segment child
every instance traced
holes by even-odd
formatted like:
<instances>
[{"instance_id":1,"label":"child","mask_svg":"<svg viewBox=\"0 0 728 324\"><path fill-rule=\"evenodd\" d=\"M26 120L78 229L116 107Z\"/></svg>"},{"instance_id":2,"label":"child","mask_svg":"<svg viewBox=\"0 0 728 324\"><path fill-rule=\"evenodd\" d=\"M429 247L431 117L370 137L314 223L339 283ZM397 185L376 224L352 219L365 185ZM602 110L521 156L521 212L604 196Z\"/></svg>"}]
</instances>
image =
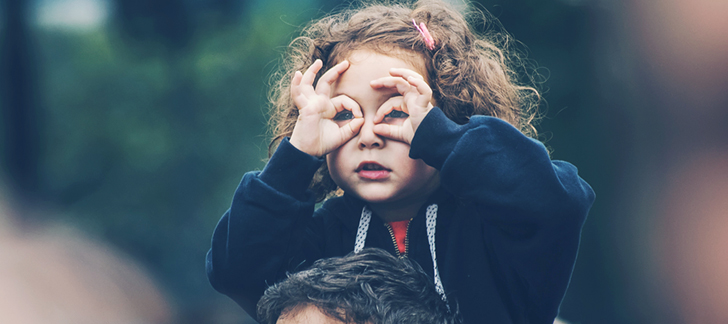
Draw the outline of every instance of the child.
<instances>
[{"instance_id":1,"label":"child","mask_svg":"<svg viewBox=\"0 0 728 324\"><path fill-rule=\"evenodd\" d=\"M551 161L545 146L523 134L535 134L530 120L539 97L534 89L518 85L506 55L495 43L473 34L463 16L439 1L420 1L413 4L368 5L321 19L310 26L291 45L277 90L272 93L274 144L279 144L263 171L245 174L229 208L216 227L207 259L208 276L214 288L236 300L250 314L255 314L255 306L265 289L286 277L286 273L306 268L316 260L360 251L364 247L379 247L417 262L428 272L442 298L461 313L464 323L553 323L569 281L578 248L581 228L595 195L592 190L578 175L575 167L563 161ZM320 208L314 206L328 196Z\"/></svg>"}]
</instances>

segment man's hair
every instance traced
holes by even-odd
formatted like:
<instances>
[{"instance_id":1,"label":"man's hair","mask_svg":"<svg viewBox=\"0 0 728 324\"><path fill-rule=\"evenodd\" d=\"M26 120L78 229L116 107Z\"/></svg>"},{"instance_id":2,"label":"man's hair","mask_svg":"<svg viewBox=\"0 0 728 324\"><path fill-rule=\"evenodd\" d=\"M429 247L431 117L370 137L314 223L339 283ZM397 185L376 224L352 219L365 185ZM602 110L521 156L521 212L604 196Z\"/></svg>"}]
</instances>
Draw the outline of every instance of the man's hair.
<instances>
[{"instance_id":1,"label":"man's hair","mask_svg":"<svg viewBox=\"0 0 728 324\"><path fill-rule=\"evenodd\" d=\"M368 248L358 253L351 253L344 257L327 258L316 261L310 269L288 275L287 279L268 288L258 304L258 318L261 323L275 324L279 317L307 306L314 306L327 316L345 323L400 324L451 324L460 323L458 314L450 312L446 303L437 292L432 281L416 263L406 258L397 258L382 249Z\"/></svg>"}]
</instances>

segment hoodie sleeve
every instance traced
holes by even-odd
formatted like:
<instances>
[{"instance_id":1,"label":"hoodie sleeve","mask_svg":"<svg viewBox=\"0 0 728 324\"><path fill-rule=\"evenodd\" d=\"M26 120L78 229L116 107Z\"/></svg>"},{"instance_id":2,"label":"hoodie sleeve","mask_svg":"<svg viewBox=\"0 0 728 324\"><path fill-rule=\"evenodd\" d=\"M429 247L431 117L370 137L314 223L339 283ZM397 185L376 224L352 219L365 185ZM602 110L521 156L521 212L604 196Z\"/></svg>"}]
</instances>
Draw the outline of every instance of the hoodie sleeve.
<instances>
[{"instance_id":1,"label":"hoodie sleeve","mask_svg":"<svg viewBox=\"0 0 728 324\"><path fill-rule=\"evenodd\" d=\"M543 144L526 136L503 120L488 116L473 116L467 124L459 125L448 119L439 108L433 108L420 125L411 144L410 158L419 158L440 171L442 186L456 197L474 203L482 220L485 244L489 246L499 265L500 271L517 296L523 296L527 311L535 322L542 322L544 313L553 321L570 279L578 248L582 226L595 197L592 188L578 176L576 167L564 161L552 161Z\"/></svg>"},{"instance_id":2,"label":"hoodie sleeve","mask_svg":"<svg viewBox=\"0 0 728 324\"><path fill-rule=\"evenodd\" d=\"M256 304L266 288L284 277L287 270L296 267L291 263L300 262L292 257L299 254L293 250L301 246L294 243L297 235L296 230L301 230L303 223L313 221L312 216L316 200L307 189L315 173L323 161L298 150L284 139L264 169L259 172L250 172L245 174L235 193L231 206L222 217L214 231L211 246L206 258L206 268L208 277L213 287L220 292L227 295L240 304L249 315L256 317ZM316 251L308 251L309 256Z\"/></svg>"}]
</instances>

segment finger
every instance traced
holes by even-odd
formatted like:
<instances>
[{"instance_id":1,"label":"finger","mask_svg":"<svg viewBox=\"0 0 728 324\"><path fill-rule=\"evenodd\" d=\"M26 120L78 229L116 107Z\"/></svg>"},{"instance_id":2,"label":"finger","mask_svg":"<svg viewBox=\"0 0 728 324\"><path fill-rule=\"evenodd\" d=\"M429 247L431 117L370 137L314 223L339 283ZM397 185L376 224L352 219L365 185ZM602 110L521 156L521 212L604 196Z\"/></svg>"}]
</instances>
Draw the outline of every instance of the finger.
<instances>
[{"instance_id":1,"label":"finger","mask_svg":"<svg viewBox=\"0 0 728 324\"><path fill-rule=\"evenodd\" d=\"M296 71L291 82L291 98L293 99L294 103L298 109L306 106L307 102L305 97L302 93L301 80L303 76L300 71Z\"/></svg>"},{"instance_id":2,"label":"finger","mask_svg":"<svg viewBox=\"0 0 728 324\"><path fill-rule=\"evenodd\" d=\"M410 90L410 84L407 80L400 77L387 76L377 79L371 81L370 86L375 89L388 88L394 88L398 93L403 94Z\"/></svg>"},{"instance_id":3,"label":"finger","mask_svg":"<svg viewBox=\"0 0 728 324\"><path fill-rule=\"evenodd\" d=\"M412 87L420 94L415 100L415 104L421 107L426 107L430 104L430 100L432 96L432 90L426 82L422 79L412 76L411 76L406 79Z\"/></svg>"},{"instance_id":4,"label":"finger","mask_svg":"<svg viewBox=\"0 0 728 324\"><path fill-rule=\"evenodd\" d=\"M415 87L420 94L428 96L432 95L432 91L429 85L422 79L412 76L411 76L407 78L407 82L412 86Z\"/></svg>"},{"instance_id":5,"label":"finger","mask_svg":"<svg viewBox=\"0 0 728 324\"><path fill-rule=\"evenodd\" d=\"M392 125L386 124L376 124L371 130L376 134L385 137L398 141L404 142L410 144L405 137L404 130L403 132L403 127L399 126Z\"/></svg>"},{"instance_id":6,"label":"finger","mask_svg":"<svg viewBox=\"0 0 728 324\"><path fill-rule=\"evenodd\" d=\"M316 75L319 71L323 65L322 61L318 58L303 74L301 82L302 85L310 85L312 86L315 79Z\"/></svg>"},{"instance_id":7,"label":"finger","mask_svg":"<svg viewBox=\"0 0 728 324\"><path fill-rule=\"evenodd\" d=\"M340 133L343 140L347 141L354 137L360 130L364 123L364 118L355 118L340 128Z\"/></svg>"},{"instance_id":8,"label":"finger","mask_svg":"<svg viewBox=\"0 0 728 324\"><path fill-rule=\"evenodd\" d=\"M390 113L393 110L401 110L407 113L406 109L405 109L403 104L405 99L401 96L396 96L390 98L378 108L373 122L376 124L382 122L386 115Z\"/></svg>"},{"instance_id":9,"label":"finger","mask_svg":"<svg viewBox=\"0 0 728 324\"><path fill-rule=\"evenodd\" d=\"M322 76L318 81L316 87L316 93L324 95L329 96L332 84L338 79L340 75L348 69L349 65L348 60L344 60L334 66L322 75Z\"/></svg>"},{"instance_id":10,"label":"finger","mask_svg":"<svg viewBox=\"0 0 728 324\"><path fill-rule=\"evenodd\" d=\"M341 95L333 98L330 100L335 108L337 113L342 111L347 110L351 111L355 118L362 118L363 116L361 109L358 103L351 98L345 95Z\"/></svg>"},{"instance_id":11,"label":"finger","mask_svg":"<svg viewBox=\"0 0 728 324\"><path fill-rule=\"evenodd\" d=\"M296 71L291 81L291 93L292 97L293 97L297 96L300 92L300 85L302 77L302 73L300 71Z\"/></svg>"},{"instance_id":12,"label":"finger","mask_svg":"<svg viewBox=\"0 0 728 324\"><path fill-rule=\"evenodd\" d=\"M390 71L390 75L397 77L400 77L406 79L411 76L424 80L424 77L420 74L410 69L402 68L391 68Z\"/></svg>"},{"instance_id":13,"label":"finger","mask_svg":"<svg viewBox=\"0 0 728 324\"><path fill-rule=\"evenodd\" d=\"M292 79L291 84L292 86L296 86L300 85L303 74L299 71L295 71L294 75Z\"/></svg>"}]
</instances>

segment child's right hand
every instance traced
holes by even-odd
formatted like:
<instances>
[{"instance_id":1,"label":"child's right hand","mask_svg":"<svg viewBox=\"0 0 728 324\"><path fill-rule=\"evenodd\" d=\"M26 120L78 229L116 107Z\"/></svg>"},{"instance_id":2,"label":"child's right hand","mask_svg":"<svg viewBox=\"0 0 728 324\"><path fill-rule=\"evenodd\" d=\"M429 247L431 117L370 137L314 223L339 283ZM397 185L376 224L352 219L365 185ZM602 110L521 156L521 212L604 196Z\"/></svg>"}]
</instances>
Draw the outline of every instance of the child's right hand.
<instances>
[{"instance_id":1,"label":"child's right hand","mask_svg":"<svg viewBox=\"0 0 728 324\"><path fill-rule=\"evenodd\" d=\"M314 88L313 82L323 64L321 60L317 60L303 73L296 71L291 83L291 97L300 112L289 142L298 149L310 155L320 157L338 148L356 135L359 131L364 122L363 115L359 106L354 100L344 95L331 98L331 86L349 66L349 62L345 60L339 63L322 75ZM335 117L344 110L351 111L354 118L345 123L335 121Z\"/></svg>"}]
</instances>

